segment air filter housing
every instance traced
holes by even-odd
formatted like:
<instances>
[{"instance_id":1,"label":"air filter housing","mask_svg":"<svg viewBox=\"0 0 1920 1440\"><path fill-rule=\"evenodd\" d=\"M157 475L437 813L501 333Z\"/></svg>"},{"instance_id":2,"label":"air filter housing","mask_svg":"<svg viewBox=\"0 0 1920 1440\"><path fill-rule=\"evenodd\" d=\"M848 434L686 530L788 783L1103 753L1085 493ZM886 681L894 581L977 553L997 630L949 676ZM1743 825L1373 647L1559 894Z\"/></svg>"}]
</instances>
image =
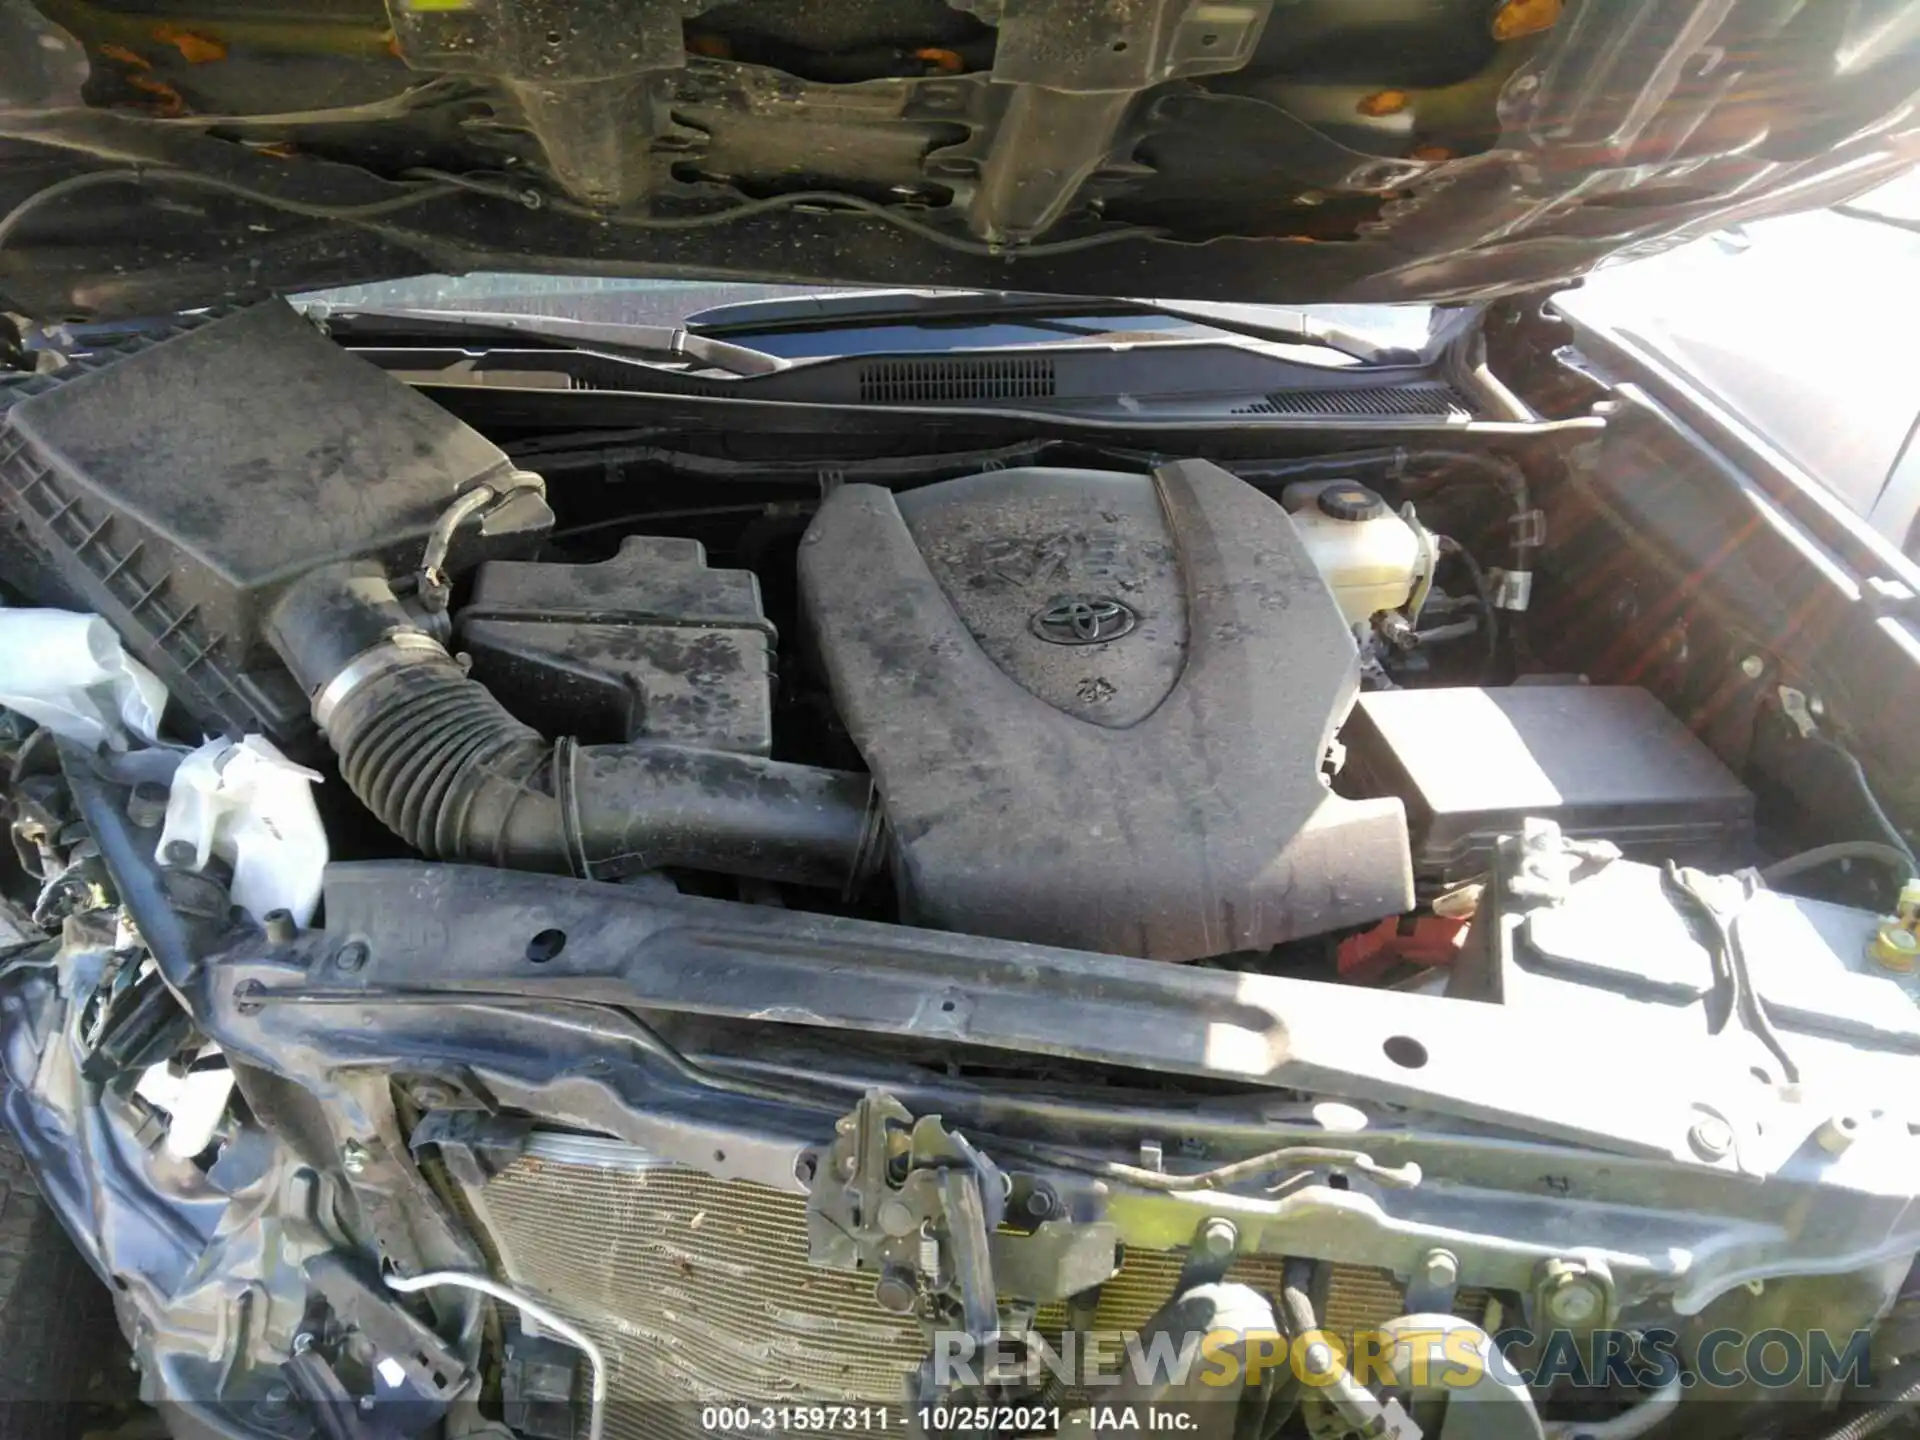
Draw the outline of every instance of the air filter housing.
<instances>
[{"instance_id":1,"label":"air filter housing","mask_svg":"<svg viewBox=\"0 0 1920 1440\"><path fill-rule=\"evenodd\" d=\"M98 610L206 729L259 730L287 743L308 730L306 700L263 642L262 619L274 600L299 575L332 561L375 557L399 572L417 563L429 530L456 494L511 471L510 460L484 437L398 380L339 348L282 302L272 302L199 325L30 393L6 409L0 435L0 517L39 563L9 567L21 587L43 602ZM553 517L537 494L525 492L482 527L470 525L458 535L452 564L525 552L550 529Z\"/></svg>"}]
</instances>

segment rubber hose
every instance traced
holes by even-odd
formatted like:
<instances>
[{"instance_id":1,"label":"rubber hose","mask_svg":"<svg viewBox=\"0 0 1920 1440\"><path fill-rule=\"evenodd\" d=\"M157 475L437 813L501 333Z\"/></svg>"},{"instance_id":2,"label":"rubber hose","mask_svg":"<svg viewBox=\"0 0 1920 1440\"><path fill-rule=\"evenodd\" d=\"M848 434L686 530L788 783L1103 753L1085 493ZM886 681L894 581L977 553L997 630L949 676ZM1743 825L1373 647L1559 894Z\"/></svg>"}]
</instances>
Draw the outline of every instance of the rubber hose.
<instances>
[{"instance_id":1,"label":"rubber hose","mask_svg":"<svg viewBox=\"0 0 1920 1440\"><path fill-rule=\"evenodd\" d=\"M551 741L517 720L402 609L384 576L365 567L336 564L304 577L275 608L269 629L274 647L313 700L315 717L339 758L342 777L367 808L416 850L430 857L605 880L658 867L680 867L850 890L873 871L882 853L879 814L867 776L664 742L584 746L570 739Z\"/></svg>"},{"instance_id":2,"label":"rubber hose","mask_svg":"<svg viewBox=\"0 0 1920 1440\"><path fill-rule=\"evenodd\" d=\"M1916 877L1914 856L1905 849L1874 841L1842 841L1817 847L1776 861L1762 868L1759 873L1762 879L1772 885L1826 865L1849 860L1861 860L1884 866L1902 884Z\"/></svg>"}]
</instances>

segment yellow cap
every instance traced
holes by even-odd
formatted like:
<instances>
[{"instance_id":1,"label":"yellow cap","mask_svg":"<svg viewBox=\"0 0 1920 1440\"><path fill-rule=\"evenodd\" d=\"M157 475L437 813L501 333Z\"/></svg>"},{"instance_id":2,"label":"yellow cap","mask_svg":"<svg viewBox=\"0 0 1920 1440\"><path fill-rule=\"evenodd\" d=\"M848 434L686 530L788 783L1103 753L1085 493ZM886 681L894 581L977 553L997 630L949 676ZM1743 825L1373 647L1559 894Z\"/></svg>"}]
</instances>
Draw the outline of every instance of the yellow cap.
<instances>
[{"instance_id":1,"label":"yellow cap","mask_svg":"<svg viewBox=\"0 0 1920 1440\"><path fill-rule=\"evenodd\" d=\"M1902 972L1912 972L1920 958L1920 938L1896 921L1889 920L1881 923L1868 947L1869 957L1886 969Z\"/></svg>"}]
</instances>

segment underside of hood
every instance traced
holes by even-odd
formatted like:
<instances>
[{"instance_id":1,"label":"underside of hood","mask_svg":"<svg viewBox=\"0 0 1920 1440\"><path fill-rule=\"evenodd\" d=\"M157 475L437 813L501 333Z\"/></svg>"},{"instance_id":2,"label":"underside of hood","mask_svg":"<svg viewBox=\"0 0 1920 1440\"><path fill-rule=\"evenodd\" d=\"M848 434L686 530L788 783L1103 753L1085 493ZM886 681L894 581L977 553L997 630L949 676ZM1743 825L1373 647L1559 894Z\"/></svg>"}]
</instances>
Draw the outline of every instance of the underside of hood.
<instances>
[{"instance_id":1,"label":"underside of hood","mask_svg":"<svg viewBox=\"0 0 1920 1440\"><path fill-rule=\"evenodd\" d=\"M1849 197L1920 159L1920 7L1905 0L698 0L315 0L264 7L235 0L0 0L0 306L44 318L142 313L419 271L503 270L987 288L1290 302L1478 299L1559 283L1626 248Z\"/></svg>"}]
</instances>

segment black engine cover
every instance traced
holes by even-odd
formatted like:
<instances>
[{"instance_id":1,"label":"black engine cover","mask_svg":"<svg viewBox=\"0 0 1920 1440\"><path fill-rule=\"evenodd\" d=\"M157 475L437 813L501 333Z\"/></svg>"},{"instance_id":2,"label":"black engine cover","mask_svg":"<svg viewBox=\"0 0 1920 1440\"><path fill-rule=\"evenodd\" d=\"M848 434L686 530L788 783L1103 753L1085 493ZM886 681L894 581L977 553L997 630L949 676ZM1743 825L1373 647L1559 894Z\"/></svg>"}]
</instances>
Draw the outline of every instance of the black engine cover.
<instances>
[{"instance_id":1,"label":"black engine cover","mask_svg":"<svg viewBox=\"0 0 1920 1440\"><path fill-rule=\"evenodd\" d=\"M1188 460L1144 476L1088 471L1008 470L946 482L901 497L876 486L845 486L824 502L801 547L802 596L835 701L885 800L906 919L976 933L1177 961L1254 948L1402 913L1413 905L1407 826L1398 800L1341 800L1322 781L1322 759L1358 688L1358 655L1333 598L1280 505L1213 464Z\"/></svg>"}]
</instances>

